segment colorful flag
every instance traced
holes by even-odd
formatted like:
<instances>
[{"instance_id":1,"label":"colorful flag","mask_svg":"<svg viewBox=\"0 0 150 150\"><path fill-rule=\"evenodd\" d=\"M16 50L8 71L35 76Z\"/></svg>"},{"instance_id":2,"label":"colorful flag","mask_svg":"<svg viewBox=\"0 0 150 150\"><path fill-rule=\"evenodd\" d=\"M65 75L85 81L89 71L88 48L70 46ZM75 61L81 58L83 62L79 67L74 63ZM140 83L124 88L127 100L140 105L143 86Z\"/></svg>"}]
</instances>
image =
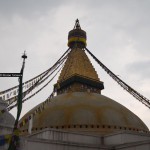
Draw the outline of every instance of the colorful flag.
<instances>
[{"instance_id":1,"label":"colorful flag","mask_svg":"<svg viewBox=\"0 0 150 150\"><path fill-rule=\"evenodd\" d=\"M29 134L33 133L32 132L33 120L33 114L31 114L30 117L28 130Z\"/></svg>"}]
</instances>

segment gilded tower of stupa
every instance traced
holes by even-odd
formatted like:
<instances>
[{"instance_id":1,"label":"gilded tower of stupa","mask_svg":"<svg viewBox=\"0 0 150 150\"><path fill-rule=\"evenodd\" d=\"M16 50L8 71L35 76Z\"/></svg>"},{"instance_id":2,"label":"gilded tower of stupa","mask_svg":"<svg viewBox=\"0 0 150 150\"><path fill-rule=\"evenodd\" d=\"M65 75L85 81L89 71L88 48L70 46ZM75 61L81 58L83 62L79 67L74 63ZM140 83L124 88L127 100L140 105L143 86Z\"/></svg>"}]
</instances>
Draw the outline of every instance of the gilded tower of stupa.
<instances>
[{"instance_id":1,"label":"gilded tower of stupa","mask_svg":"<svg viewBox=\"0 0 150 150\"><path fill-rule=\"evenodd\" d=\"M58 79L57 83L54 86L57 96L53 97L50 103L46 105L44 110L33 118L33 126L32 130L35 131L41 130L45 128L53 128L57 129L73 131L78 132L85 132L91 134L103 134L110 133L122 130L131 130L134 132L148 131L148 129L141 119L125 107L110 98L102 95L101 92L104 88L103 82L99 79L98 75L89 59L86 54L84 49L86 46L86 32L81 29L80 25L78 20L77 20L73 29L69 32L68 39L68 45L71 49L67 59ZM26 132L28 129L28 124L21 128L22 132ZM26 114L23 118L27 117L31 113L37 108L34 108Z\"/></svg>"}]
</instances>

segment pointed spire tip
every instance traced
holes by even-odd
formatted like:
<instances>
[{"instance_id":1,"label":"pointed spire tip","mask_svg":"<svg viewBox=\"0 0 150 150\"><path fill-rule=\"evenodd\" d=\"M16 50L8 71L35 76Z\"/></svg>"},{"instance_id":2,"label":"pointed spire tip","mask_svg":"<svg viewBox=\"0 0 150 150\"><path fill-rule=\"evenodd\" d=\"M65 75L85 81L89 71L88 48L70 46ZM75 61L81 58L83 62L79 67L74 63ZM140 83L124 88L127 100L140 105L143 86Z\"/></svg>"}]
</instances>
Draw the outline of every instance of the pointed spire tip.
<instances>
[{"instance_id":1,"label":"pointed spire tip","mask_svg":"<svg viewBox=\"0 0 150 150\"><path fill-rule=\"evenodd\" d=\"M74 29L81 29L79 21L79 19L77 17L75 24Z\"/></svg>"},{"instance_id":2,"label":"pointed spire tip","mask_svg":"<svg viewBox=\"0 0 150 150\"><path fill-rule=\"evenodd\" d=\"M26 59L27 57L27 56L25 52L24 50L24 54L22 56L23 59Z\"/></svg>"}]
</instances>

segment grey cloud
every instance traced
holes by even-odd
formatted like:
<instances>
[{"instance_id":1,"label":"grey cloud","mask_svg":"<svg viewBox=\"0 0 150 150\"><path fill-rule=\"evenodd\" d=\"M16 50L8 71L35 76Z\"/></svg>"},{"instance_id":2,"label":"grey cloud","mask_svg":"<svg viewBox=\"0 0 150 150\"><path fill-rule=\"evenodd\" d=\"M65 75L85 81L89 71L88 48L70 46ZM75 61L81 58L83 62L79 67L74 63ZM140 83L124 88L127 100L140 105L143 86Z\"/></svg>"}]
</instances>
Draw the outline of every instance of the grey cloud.
<instances>
[{"instance_id":1,"label":"grey cloud","mask_svg":"<svg viewBox=\"0 0 150 150\"><path fill-rule=\"evenodd\" d=\"M0 1L0 14L5 16L6 17L11 17L13 15L18 14L22 16L30 18L31 17L41 14L45 14L46 12L52 10L50 9L55 9L59 6L65 3L65 0L61 1L61 0L30 0L3 0L5 1Z\"/></svg>"},{"instance_id":2,"label":"grey cloud","mask_svg":"<svg viewBox=\"0 0 150 150\"><path fill-rule=\"evenodd\" d=\"M135 62L126 66L128 72L129 70L130 74L135 74L141 78L142 79L147 79L145 78L149 79L150 77L150 60L148 61L143 61Z\"/></svg>"}]
</instances>

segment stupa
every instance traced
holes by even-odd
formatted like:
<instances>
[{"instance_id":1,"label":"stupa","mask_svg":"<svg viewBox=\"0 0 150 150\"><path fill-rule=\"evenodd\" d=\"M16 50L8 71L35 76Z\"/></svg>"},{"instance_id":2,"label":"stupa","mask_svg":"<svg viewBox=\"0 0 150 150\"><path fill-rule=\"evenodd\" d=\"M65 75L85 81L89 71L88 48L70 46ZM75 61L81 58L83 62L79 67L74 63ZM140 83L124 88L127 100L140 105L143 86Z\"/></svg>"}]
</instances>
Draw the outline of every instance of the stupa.
<instances>
[{"instance_id":1,"label":"stupa","mask_svg":"<svg viewBox=\"0 0 150 150\"><path fill-rule=\"evenodd\" d=\"M123 131L144 132L148 132L149 130L142 120L132 112L128 109L114 100L105 96L100 93L104 88L104 83L100 79L91 62L86 54L84 49L87 43L86 40L87 40L86 31L82 30L78 20L77 20L73 29L69 32L68 39L68 45L71 49L67 59L58 79L58 80L54 87L56 92L57 92L57 96L53 97L50 103L45 106L44 110L33 118L33 124L32 131L33 133L47 128L59 129L67 131L72 131L82 133L95 134L99 134L104 135L110 133L114 133L118 131ZM29 124L28 123L20 129L24 133L28 134L28 128ZM21 120L21 121L32 113L39 105L38 106L29 111Z\"/></svg>"}]
</instances>

